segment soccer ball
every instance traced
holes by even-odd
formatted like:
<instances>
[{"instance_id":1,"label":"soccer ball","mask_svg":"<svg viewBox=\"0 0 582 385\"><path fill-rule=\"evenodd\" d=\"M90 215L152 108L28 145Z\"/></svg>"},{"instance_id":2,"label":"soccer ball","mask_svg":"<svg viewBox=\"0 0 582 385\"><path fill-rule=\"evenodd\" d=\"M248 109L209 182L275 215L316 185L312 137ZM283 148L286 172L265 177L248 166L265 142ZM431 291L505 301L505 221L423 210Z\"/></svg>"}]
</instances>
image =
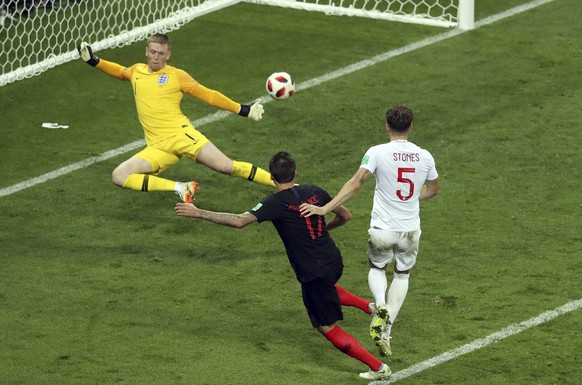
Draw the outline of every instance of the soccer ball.
<instances>
[{"instance_id":1,"label":"soccer ball","mask_svg":"<svg viewBox=\"0 0 582 385\"><path fill-rule=\"evenodd\" d=\"M277 100L281 100L286 99L292 96L295 90L295 82L289 74L285 72L275 72L268 77L266 84L266 89L269 94L273 99Z\"/></svg>"}]
</instances>

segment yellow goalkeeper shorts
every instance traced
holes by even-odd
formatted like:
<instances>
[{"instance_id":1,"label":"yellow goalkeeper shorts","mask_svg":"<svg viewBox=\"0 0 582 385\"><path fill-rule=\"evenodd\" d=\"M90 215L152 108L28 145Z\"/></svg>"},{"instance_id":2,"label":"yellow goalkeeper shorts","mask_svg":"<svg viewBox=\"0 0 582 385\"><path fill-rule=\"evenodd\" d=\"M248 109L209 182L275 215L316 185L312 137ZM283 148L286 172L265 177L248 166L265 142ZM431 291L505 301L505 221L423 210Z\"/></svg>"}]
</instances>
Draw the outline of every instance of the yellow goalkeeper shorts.
<instances>
[{"instance_id":1,"label":"yellow goalkeeper shorts","mask_svg":"<svg viewBox=\"0 0 582 385\"><path fill-rule=\"evenodd\" d=\"M182 156L195 161L199 152L209 141L202 133L192 127L189 127L182 130L174 136L168 137L150 145L133 156L144 159L150 163L155 173L159 173L178 162Z\"/></svg>"}]
</instances>

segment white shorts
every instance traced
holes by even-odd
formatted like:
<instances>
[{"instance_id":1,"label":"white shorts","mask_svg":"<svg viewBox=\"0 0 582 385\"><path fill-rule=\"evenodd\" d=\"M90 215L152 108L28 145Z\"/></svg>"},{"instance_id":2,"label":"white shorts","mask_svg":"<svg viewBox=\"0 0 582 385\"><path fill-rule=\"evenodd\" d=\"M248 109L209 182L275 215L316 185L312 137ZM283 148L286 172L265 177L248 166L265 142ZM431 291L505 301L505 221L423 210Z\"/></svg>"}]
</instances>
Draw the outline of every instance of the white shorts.
<instances>
[{"instance_id":1,"label":"white shorts","mask_svg":"<svg viewBox=\"0 0 582 385\"><path fill-rule=\"evenodd\" d=\"M372 264L378 268L383 268L394 260L396 270L401 271L405 271L410 269L415 265L418 252L421 229L408 232L399 232L381 229L373 227L368 230L369 235L368 246L368 256Z\"/></svg>"}]
</instances>

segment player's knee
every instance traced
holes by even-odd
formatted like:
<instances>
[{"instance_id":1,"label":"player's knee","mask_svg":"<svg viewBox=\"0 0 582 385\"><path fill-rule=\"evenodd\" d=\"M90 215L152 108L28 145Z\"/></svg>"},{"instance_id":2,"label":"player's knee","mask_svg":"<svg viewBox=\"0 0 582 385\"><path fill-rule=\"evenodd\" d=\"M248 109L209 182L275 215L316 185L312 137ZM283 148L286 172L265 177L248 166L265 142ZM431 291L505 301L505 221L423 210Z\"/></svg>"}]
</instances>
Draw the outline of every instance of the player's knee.
<instances>
[{"instance_id":1,"label":"player's knee","mask_svg":"<svg viewBox=\"0 0 582 385\"><path fill-rule=\"evenodd\" d=\"M112 173L112 182L116 185L122 188L128 176L118 168L116 168Z\"/></svg>"},{"instance_id":2,"label":"player's knee","mask_svg":"<svg viewBox=\"0 0 582 385\"><path fill-rule=\"evenodd\" d=\"M334 324L328 325L322 325L318 327L317 326L317 331L324 335L331 331L331 329L332 329L336 326L335 323Z\"/></svg>"}]
</instances>

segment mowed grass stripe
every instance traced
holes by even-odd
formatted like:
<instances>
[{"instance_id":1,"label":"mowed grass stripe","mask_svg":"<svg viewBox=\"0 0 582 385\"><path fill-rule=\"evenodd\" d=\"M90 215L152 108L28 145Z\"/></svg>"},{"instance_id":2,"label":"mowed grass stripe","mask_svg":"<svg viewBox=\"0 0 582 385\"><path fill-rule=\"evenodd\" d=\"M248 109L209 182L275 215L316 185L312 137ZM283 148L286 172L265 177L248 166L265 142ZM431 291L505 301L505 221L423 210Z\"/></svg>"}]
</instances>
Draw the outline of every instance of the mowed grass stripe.
<instances>
[{"instance_id":1,"label":"mowed grass stripe","mask_svg":"<svg viewBox=\"0 0 582 385\"><path fill-rule=\"evenodd\" d=\"M395 50L391 50L386 52L309 80L297 85L298 92L307 89L372 66L407 53L429 46L469 31L454 29L444 33L416 42ZM138 140L125 145L105 152L97 156L91 157L44 174L4 188L0 189L0 197L4 197L81 169L142 147L146 144L144 140ZM475 27L479 28L530 10L556 0L536 0L529 3L524 4L476 22ZM223 111L219 111L192 122L197 127L226 118L233 114ZM272 100L267 96L262 96L260 99L264 104Z\"/></svg>"}]
</instances>

